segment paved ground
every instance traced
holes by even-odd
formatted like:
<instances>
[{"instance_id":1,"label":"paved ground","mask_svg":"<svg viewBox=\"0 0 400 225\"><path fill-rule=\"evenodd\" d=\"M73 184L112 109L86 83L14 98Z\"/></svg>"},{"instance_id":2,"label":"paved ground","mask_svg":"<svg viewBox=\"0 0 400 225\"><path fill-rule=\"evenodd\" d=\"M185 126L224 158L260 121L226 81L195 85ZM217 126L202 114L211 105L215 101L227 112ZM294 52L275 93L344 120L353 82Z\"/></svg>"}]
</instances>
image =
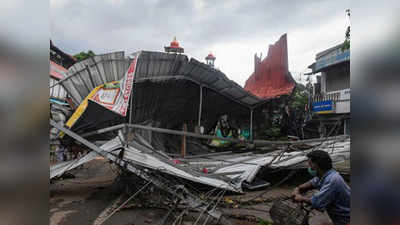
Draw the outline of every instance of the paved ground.
<instances>
[{"instance_id":1,"label":"paved ground","mask_svg":"<svg viewBox=\"0 0 400 225\"><path fill-rule=\"evenodd\" d=\"M89 224L99 225L102 218L109 214L106 209L113 206L117 206L128 197L125 193L120 186L115 184L114 180L117 176L116 170L111 167L104 159L97 159L73 171L75 178L54 181L50 186L50 225L74 225L78 224L83 225ZM148 201L157 201L157 196L152 196L148 200L134 201L130 203L128 209L120 210L104 223L104 225L139 225L158 224L167 212L168 209L143 207L141 204L148 204ZM257 205L252 205L252 209L235 208L223 209L224 214L230 215L229 220L234 224L243 225L258 224L253 218L261 218L265 220L270 220L269 212L270 205L262 203ZM303 182L307 177L298 176L295 180L289 182L291 185L275 188L263 197L268 198L285 194L289 194L296 183ZM329 221L327 214L317 213L313 213L310 220L311 225L322 224ZM245 200L261 192L261 191L250 192L244 195L236 195L226 196L225 200L229 201L230 199L234 201ZM187 218L191 216L197 217L195 213L191 213Z\"/></svg>"}]
</instances>

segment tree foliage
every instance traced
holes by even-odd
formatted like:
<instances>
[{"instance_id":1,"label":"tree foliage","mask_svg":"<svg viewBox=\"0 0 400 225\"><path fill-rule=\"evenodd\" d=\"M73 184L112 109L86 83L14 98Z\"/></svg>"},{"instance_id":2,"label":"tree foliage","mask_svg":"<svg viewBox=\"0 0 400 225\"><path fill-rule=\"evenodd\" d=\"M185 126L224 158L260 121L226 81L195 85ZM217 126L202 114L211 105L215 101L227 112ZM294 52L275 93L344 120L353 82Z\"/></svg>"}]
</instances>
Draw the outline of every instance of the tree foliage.
<instances>
[{"instance_id":1,"label":"tree foliage","mask_svg":"<svg viewBox=\"0 0 400 225\"><path fill-rule=\"evenodd\" d=\"M343 45L341 49L343 51L350 49L350 26L348 26L345 33L345 39ZM350 11L348 8L346 11L347 16L350 18Z\"/></svg>"},{"instance_id":2,"label":"tree foliage","mask_svg":"<svg viewBox=\"0 0 400 225\"><path fill-rule=\"evenodd\" d=\"M345 34L345 40L342 47L342 51L349 49L350 49L350 26L348 26Z\"/></svg>"},{"instance_id":3,"label":"tree foliage","mask_svg":"<svg viewBox=\"0 0 400 225\"><path fill-rule=\"evenodd\" d=\"M296 88L292 96L292 98L290 102L289 107L295 109L297 108L303 110L305 109L305 106L308 102L308 96L307 91L303 90L301 90L298 88Z\"/></svg>"},{"instance_id":4,"label":"tree foliage","mask_svg":"<svg viewBox=\"0 0 400 225\"><path fill-rule=\"evenodd\" d=\"M81 61L91 57L95 56L95 53L91 50L89 50L86 52L83 51L79 53L74 55L75 58L79 61Z\"/></svg>"},{"instance_id":5,"label":"tree foliage","mask_svg":"<svg viewBox=\"0 0 400 225\"><path fill-rule=\"evenodd\" d=\"M262 220L264 219L258 218L258 220L259 220L257 225L274 225L273 222Z\"/></svg>"}]
</instances>

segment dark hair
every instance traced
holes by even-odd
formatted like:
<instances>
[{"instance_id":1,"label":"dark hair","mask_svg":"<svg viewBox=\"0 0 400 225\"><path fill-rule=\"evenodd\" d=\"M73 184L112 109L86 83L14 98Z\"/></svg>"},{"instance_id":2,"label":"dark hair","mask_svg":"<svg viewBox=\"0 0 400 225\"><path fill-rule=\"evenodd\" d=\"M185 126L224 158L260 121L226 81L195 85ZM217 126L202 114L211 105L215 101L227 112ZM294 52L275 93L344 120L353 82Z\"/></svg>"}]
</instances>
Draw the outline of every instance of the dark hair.
<instances>
[{"instance_id":1,"label":"dark hair","mask_svg":"<svg viewBox=\"0 0 400 225\"><path fill-rule=\"evenodd\" d=\"M330 170L332 167L332 161L328 153L324 151L320 150L316 150L307 154L307 157L321 169L324 170Z\"/></svg>"}]
</instances>

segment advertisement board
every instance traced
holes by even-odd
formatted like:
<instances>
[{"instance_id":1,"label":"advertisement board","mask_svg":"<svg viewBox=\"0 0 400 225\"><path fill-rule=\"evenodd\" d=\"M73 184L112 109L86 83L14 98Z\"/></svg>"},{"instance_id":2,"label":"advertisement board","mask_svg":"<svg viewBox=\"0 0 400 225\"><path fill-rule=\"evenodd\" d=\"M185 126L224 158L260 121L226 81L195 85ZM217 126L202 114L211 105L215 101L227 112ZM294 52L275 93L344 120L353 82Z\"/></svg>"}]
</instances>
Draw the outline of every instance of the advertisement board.
<instances>
[{"instance_id":1,"label":"advertisement board","mask_svg":"<svg viewBox=\"0 0 400 225\"><path fill-rule=\"evenodd\" d=\"M119 81L115 81L102 84L93 89L89 94L82 102L67 122L66 125L71 128L78 120L86 110L88 104L88 100L94 102L120 115L125 117L128 110L130 96L132 91L134 76L136 69L137 60L139 56L139 52L132 61L124 77ZM63 134L60 135L62 138Z\"/></svg>"},{"instance_id":2,"label":"advertisement board","mask_svg":"<svg viewBox=\"0 0 400 225\"><path fill-rule=\"evenodd\" d=\"M314 102L312 105L312 111L317 113L318 114L329 113L333 113L334 111L334 105L332 100L324 100L326 101L322 101Z\"/></svg>"}]
</instances>

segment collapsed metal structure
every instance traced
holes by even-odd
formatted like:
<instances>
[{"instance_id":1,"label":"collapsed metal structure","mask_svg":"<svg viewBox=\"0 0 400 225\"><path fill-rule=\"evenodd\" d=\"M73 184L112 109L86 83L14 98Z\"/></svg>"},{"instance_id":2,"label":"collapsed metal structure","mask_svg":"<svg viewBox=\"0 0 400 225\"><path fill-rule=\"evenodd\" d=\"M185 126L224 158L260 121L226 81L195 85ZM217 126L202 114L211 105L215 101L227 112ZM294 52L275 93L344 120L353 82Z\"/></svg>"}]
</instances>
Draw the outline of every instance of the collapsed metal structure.
<instances>
[{"instance_id":1,"label":"collapsed metal structure","mask_svg":"<svg viewBox=\"0 0 400 225\"><path fill-rule=\"evenodd\" d=\"M350 140L348 136L309 140L294 141L279 141L255 140L253 132L253 118L262 112L263 107L270 101L257 97L229 79L220 71L185 55L156 52L143 51L133 54L133 58L125 57L123 52L118 52L96 56L75 64L68 69L67 77L53 85L62 85L72 98L75 104L80 105L65 125L51 120L49 124L59 130L64 143L80 142L92 151L82 158L55 165L50 168L50 179L93 159L98 155L102 156L172 194L192 208L200 211L218 220L221 218L221 213L197 196L191 187L175 180L193 182L225 190L242 193L242 185L252 183L262 167L281 168L291 168L304 166L306 153L316 148L324 149L329 152L336 163L349 158ZM240 139L220 137L208 135L222 115L228 115L238 128L249 127L250 139ZM208 140L214 139L239 144L233 145L228 149L217 151L208 145ZM308 149L304 151L295 146L308 143ZM184 148L185 154L179 154ZM253 150L245 147L251 145Z\"/></svg>"}]
</instances>

